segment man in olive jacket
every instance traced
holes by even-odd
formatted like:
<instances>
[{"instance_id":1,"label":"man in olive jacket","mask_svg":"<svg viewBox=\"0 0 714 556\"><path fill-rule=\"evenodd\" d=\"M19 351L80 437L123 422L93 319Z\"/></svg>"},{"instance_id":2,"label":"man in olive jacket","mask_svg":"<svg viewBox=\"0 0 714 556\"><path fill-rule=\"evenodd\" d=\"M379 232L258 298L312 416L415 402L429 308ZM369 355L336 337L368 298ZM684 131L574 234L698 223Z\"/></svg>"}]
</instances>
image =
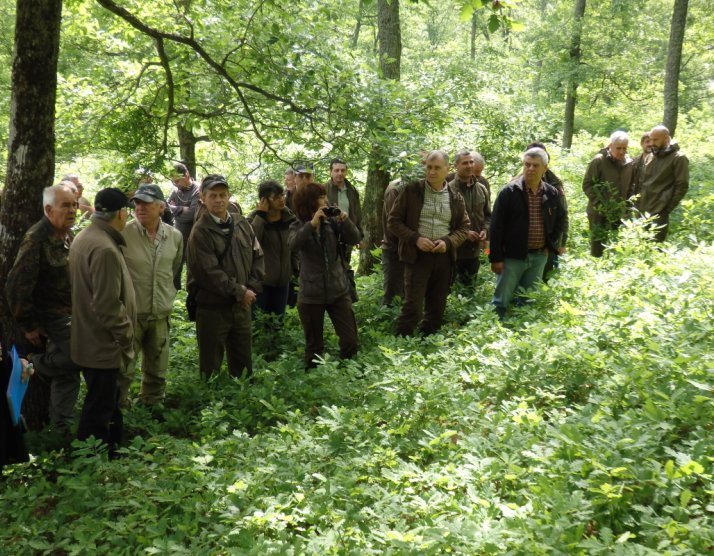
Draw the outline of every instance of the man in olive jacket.
<instances>
[{"instance_id":1,"label":"man in olive jacket","mask_svg":"<svg viewBox=\"0 0 714 556\"><path fill-rule=\"evenodd\" d=\"M396 333L400 335L411 335L422 317L422 306L425 310L420 329L425 334L435 333L441 326L451 282L451 276L458 248L466 239L470 225L463 198L458 192L448 187L446 179L449 169L448 155L444 151L436 150L429 153L425 160L426 179L408 183L397 198L388 218L388 230L399 239L399 258L405 265L404 285L405 299L396 326Z\"/></svg>"},{"instance_id":2,"label":"man in olive jacket","mask_svg":"<svg viewBox=\"0 0 714 556\"><path fill-rule=\"evenodd\" d=\"M462 150L456 154L454 163L456 168L456 173L453 180L449 182L449 187L460 193L464 199L466 211L471 225L466 239L457 251L456 270L456 276L463 284L470 284L477 274L480 267L480 258L481 246L486 240L491 217L490 196L486 186L478 180L474 173L476 158L473 152L469 150Z\"/></svg>"},{"instance_id":3,"label":"man in olive jacket","mask_svg":"<svg viewBox=\"0 0 714 556\"><path fill-rule=\"evenodd\" d=\"M659 227L655 234L655 241L661 242L665 240L668 232L669 215L678 205L687 192L689 185L689 165L687 157L681 152L678 144L672 143L669 131L665 126L660 125L653 128L650 133L651 143L651 151L645 160L641 184L641 194L639 204L640 211L648 213L656 217L656 223Z\"/></svg>"},{"instance_id":4,"label":"man in olive jacket","mask_svg":"<svg viewBox=\"0 0 714 556\"><path fill-rule=\"evenodd\" d=\"M74 191L66 184L44 188L43 195L44 217L26 232L13 266L8 275L5 289L10 310L30 346L28 358L34 365L42 379L50 382L50 419L55 430L69 441L81 382L79 370L70 357L71 299L71 288L68 262L70 246L74 237L72 230L76 220L78 205Z\"/></svg>"},{"instance_id":5,"label":"man in olive jacket","mask_svg":"<svg viewBox=\"0 0 714 556\"><path fill-rule=\"evenodd\" d=\"M634 165L632 160L627 154L629 139L628 134L620 130L611 135L608 146L600 151L589 164L584 177L582 189L588 199L588 203L586 211L589 220L591 253L592 257L601 257L604 249L603 240L608 238L608 233L618 228L626 214L626 203L632 193L633 187Z\"/></svg>"},{"instance_id":6,"label":"man in olive jacket","mask_svg":"<svg viewBox=\"0 0 714 556\"><path fill-rule=\"evenodd\" d=\"M92 436L109 444L110 456L121 438L122 417L119 405L118 377L121 369L130 363L134 356L133 346L136 317L135 295L131 277L121 251L126 242L120 233L126 225L128 200L124 192L115 188L106 188L97 193L90 225L78 234L70 248L69 263L72 291L71 358L82 370L87 386L87 391L78 427L78 439L83 440Z\"/></svg>"},{"instance_id":7,"label":"man in olive jacket","mask_svg":"<svg viewBox=\"0 0 714 556\"><path fill-rule=\"evenodd\" d=\"M293 269L300 263L288 244L289 229L296 216L285 206L285 193L283 187L272 179L259 184L258 196L259 200L258 207L247 218L264 253L265 276L262 285L262 291L257 295L256 306L262 311L283 317L287 305L290 281L293 275Z\"/></svg>"},{"instance_id":8,"label":"man in olive jacket","mask_svg":"<svg viewBox=\"0 0 714 556\"><path fill-rule=\"evenodd\" d=\"M194 224L188 243L187 258L189 271L188 292L194 294L197 303L196 326L199 355L199 365L202 376L208 378L220 368L225 351L227 355L228 371L233 376L240 376L244 369L249 375L252 371L252 330L251 307L260 291L264 273L263 252L248 221L242 215L228 211L230 194L227 180L219 174L210 174L203 179L201 186L201 198L206 209Z\"/></svg>"}]
</instances>

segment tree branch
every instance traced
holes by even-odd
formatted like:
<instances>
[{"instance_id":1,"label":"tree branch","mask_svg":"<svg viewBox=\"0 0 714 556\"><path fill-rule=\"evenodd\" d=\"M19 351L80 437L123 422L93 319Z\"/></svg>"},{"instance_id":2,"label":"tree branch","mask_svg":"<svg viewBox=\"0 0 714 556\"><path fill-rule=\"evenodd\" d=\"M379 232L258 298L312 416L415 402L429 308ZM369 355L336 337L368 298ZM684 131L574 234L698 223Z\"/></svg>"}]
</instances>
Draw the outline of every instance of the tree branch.
<instances>
[{"instance_id":1,"label":"tree branch","mask_svg":"<svg viewBox=\"0 0 714 556\"><path fill-rule=\"evenodd\" d=\"M175 100L174 79L167 54L165 50L163 38L156 38L155 41L157 52L166 76L167 94L167 108L163 127L162 148L164 152L168 152L168 133L171 116L174 112Z\"/></svg>"},{"instance_id":2,"label":"tree branch","mask_svg":"<svg viewBox=\"0 0 714 556\"><path fill-rule=\"evenodd\" d=\"M167 33L154 28L146 24L124 8L119 6L112 0L96 0L101 6L124 20L136 29L154 39L163 39L185 45L192 49L217 73L224 78L239 95L243 96L242 89L253 91L268 99L287 105L291 111L306 115L314 112L315 108L305 108L297 105L291 99L277 95L251 83L235 80L227 71L224 66L213 58L200 44L193 36L189 37L173 33Z\"/></svg>"}]
</instances>

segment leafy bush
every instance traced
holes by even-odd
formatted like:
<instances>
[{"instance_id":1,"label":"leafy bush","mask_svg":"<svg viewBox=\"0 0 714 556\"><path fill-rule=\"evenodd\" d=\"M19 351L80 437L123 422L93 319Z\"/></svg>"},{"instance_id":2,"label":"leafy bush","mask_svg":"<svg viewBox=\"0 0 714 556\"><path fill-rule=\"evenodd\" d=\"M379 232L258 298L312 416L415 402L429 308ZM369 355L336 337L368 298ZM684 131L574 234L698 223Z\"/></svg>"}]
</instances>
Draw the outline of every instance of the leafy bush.
<instances>
[{"instance_id":1,"label":"leafy bush","mask_svg":"<svg viewBox=\"0 0 714 556\"><path fill-rule=\"evenodd\" d=\"M328 325L328 352L318 368L306 374L302 365L302 333L296 311L289 310L281 329L265 321L255 326L255 375L251 381L220 375L208 383L199 381L193 324L183 321L183 299L176 300L168 397L163 415L137 407L127 413L128 439L122 460L109 462L95 442L75 443L70 453L39 453L31 463L6 469L1 494L1 545L14 554L539 554L703 554L714 546L714 489L712 485L714 402L714 294L711 184L702 171L674 225L671 244L651 244L642 221L627 222L601 259L589 259L582 217L572 217L573 241L560 271L502 325L489 308L494 279L483 266L475 287L454 286L441 334L423 338L397 338L390 334L399 308L380 307L380 276L359 278L360 300L356 307L362 349L353 361L338 361L335 335ZM588 153L560 153L554 148L575 216L585 205L575 185Z\"/></svg>"}]
</instances>

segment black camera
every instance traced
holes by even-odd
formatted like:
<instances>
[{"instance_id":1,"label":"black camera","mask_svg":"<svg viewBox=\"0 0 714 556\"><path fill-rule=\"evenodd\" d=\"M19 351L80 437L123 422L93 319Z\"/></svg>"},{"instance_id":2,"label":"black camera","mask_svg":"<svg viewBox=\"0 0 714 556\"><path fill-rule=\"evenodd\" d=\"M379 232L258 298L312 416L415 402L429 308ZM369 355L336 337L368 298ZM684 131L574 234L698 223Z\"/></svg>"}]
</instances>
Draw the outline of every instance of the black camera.
<instances>
[{"instance_id":1,"label":"black camera","mask_svg":"<svg viewBox=\"0 0 714 556\"><path fill-rule=\"evenodd\" d=\"M341 213L341 209L338 207L324 207L323 210L323 214L327 217L338 217Z\"/></svg>"}]
</instances>

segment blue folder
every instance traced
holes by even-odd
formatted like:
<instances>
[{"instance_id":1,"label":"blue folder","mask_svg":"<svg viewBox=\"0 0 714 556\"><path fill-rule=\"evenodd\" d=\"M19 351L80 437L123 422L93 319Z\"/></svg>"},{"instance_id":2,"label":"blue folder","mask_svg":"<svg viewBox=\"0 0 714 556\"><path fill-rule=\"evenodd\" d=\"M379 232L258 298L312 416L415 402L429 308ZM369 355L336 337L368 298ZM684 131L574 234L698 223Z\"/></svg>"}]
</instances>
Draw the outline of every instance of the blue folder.
<instances>
[{"instance_id":1,"label":"blue folder","mask_svg":"<svg viewBox=\"0 0 714 556\"><path fill-rule=\"evenodd\" d=\"M30 381L22 382L22 364L16 350L15 346L13 346L11 352L12 366L12 370L6 394L13 425L17 426L20 422L20 416L22 404L24 398Z\"/></svg>"}]
</instances>

